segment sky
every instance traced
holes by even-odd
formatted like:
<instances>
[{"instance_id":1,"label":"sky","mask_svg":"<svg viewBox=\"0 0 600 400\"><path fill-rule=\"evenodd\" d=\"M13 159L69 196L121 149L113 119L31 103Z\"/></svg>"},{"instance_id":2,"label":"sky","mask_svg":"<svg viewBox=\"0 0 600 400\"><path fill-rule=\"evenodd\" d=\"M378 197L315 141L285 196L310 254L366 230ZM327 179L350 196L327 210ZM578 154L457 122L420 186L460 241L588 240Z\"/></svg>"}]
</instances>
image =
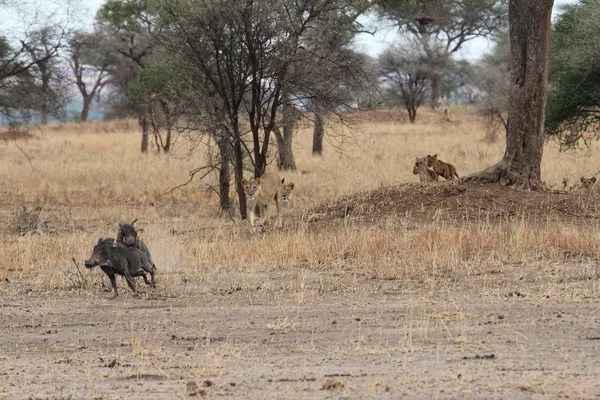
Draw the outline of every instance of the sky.
<instances>
[{"instance_id":1,"label":"sky","mask_svg":"<svg viewBox=\"0 0 600 400\"><path fill-rule=\"evenodd\" d=\"M373 16L364 18L362 22L367 30L375 30L374 34L363 33L357 37L357 48L374 57L381 53L385 48L399 39L396 29L383 22L376 20ZM69 0L76 3L73 23L84 26L91 26L97 11L106 0ZM478 38L465 43L458 52L457 58L463 58L472 61L479 59L485 52L491 50L493 44L485 38ZM26 23L24 18L12 12L8 13L0 8L0 20L2 20L3 32L11 31L18 32ZM17 4L26 4L28 9L54 9L65 12L65 1L57 0L20 0ZM575 2L578 0L555 0L554 5L553 16L555 17L561 6Z\"/></svg>"},{"instance_id":2,"label":"sky","mask_svg":"<svg viewBox=\"0 0 600 400\"><path fill-rule=\"evenodd\" d=\"M358 36L357 45L360 50L374 57L381 53L385 48L399 39L396 29L385 24L372 19L369 21L362 21L366 29L372 30L374 24L377 30L374 35L365 33ZM458 52L457 58L466 59L470 61L474 61L480 58L483 54L491 49L493 45L490 41L484 38L476 38L464 44ZM557 15L563 5L568 4L576 3L576 0L554 0L553 18Z\"/></svg>"}]
</instances>

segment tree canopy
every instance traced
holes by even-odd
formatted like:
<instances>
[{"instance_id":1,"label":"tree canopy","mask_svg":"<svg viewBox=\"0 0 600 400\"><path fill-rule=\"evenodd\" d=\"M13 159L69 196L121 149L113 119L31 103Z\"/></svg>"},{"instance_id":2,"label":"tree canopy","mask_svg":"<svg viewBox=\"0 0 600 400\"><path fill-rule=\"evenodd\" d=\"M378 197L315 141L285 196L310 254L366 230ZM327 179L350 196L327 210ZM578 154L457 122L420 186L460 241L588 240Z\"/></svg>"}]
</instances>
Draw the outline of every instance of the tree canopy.
<instances>
[{"instance_id":1,"label":"tree canopy","mask_svg":"<svg viewBox=\"0 0 600 400\"><path fill-rule=\"evenodd\" d=\"M600 137L600 74L600 0L583 0L578 3L566 6L554 25L551 46L550 77L549 95L546 114L546 134L557 137L563 146L570 147L577 146L580 142L589 143L590 139Z\"/></svg>"}]
</instances>

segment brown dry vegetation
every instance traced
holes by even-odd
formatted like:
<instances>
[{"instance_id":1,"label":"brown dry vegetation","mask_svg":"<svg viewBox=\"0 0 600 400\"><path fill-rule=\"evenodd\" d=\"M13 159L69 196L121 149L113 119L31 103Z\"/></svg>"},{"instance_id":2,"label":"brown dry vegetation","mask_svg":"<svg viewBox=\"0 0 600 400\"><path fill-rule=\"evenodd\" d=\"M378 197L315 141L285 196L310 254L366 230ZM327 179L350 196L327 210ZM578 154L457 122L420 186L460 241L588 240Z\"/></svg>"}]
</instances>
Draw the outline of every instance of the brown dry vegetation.
<instances>
[{"instance_id":1,"label":"brown dry vegetation","mask_svg":"<svg viewBox=\"0 0 600 400\"><path fill-rule=\"evenodd\" d=\"M0 317L5 322L0 334L0 398L177 398L190 394L247 398L482 398L521 398L592 397L600 393L597 357L599 280L597 261L600 256L597 201L584 193L520 192L489 185L468 185L452 182L423 186L411 172L415 157L437 153L442 160L453 163L461 176L488 167L502 156L504 144L484 142L485 126L472 109L462 108L451 112L453 122L445 123L439 115L423 109L420 123L411 125L386 112L365 114L353 141L338 152L330 142L323 158L311 158L311 129L301 126L294 143L299 172L281 174L295 184L296 208L284 216L284 229L252 234L236 214L219 216L217 196L207 186L215 183L214 176L170 192L173 187L187 180L187 172L207 162L203 147L190 154L187 142L178 139L173 156L139 153L139 139L134 121L28 129L38 140L0 142L0 235ZM120 279L121 298L111 301L107 280L100 271L84 270L82 263L99 237L116 236L118 222L137 219L158 268L156 290L141 288L142 296L134 298ZM551 142L545 147L543 179L556 190L576 183L580 175L591 176L599 170L596 146L588 152L561 153Z\"/></svg>"}]
</instances>

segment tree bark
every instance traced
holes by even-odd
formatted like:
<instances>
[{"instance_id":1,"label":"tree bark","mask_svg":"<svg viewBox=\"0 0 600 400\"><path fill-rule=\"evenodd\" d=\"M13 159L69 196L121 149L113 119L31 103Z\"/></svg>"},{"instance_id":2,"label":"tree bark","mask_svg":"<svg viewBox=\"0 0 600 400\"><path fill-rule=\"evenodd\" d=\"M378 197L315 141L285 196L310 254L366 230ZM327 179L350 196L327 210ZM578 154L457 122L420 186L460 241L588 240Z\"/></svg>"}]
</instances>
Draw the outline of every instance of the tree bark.
<instances>
[{"instance_id":1,"label":"tree bark","mask_svg":"<svg viewBox=\"0 0 600 400\"><path fill-rule=\"evenodd\" d=\"M510 98L506 148L504 156L499 163L479 173L466 177L466 181L479 180L504 184L527 190L544 188L541 178L541 163L543 151L543 134L544 114L547 96L548 61L551 26L551 15L553 0L510 0L509 7L510 42L511 49L510 60Z\"/></svg>"},{"instance_id":2,"label":"tree bark","mask_svg":"<svg viewBox=\"0 0 600 400\"><path fill-rule=\"evenodd\" d=\"M80 116L80 122L87 122L88 120L89 112L93 96L85 96L84 94L83 99L83 107Z\"/></svg>"},{"instance_id":3,"label":"tree bark","mask_svg":"<svg viewBox=\"0 0 600 400\"><path fill-rule=\"evenodd\" d=\"M223 137L216 142L219 148L220 155L219 178L219 186L220 208L221 210L226 211L230 209L231 205L231 200L229 195L230 189L230 150L227 138Z\"/></svg>"},{"instance_id":4,"label":"tree bark","mask_svg":"<svg viewBox=\"0 0 600 400\"><path fill-rule=\"evenodd\" d=\"M432 73L431 74L431 92L432 90L431 97L431 105L434 109L438 107L440 100L440 91L441 77L439 73L435 72L434 72Z\"/></svg>"},{"instance_id":5,"label":"tree bark","mask_svg":"<svg viewBox=\"0 0 600 400\"><path fill-rule=\"evenodd\" d=\"M283 134L278 127L274 127L274 131L276 135L278 148L278 169L285 171L296 171L296 166L292 146L292 140L294 129L294 124L295 120L292 106L286 102L283 106Z\"/></svg>"},{"instance_id":6,"label":"tree bark","mask_svg":"<svg viewBox=\"0 0 600 400\"><path fill-rule=\"evenodd\" d=\"M242 148L240 140L236 140L234 144L234 176L236 184L236 190L238 194L239 202L239 206L241 218L243 220L247 218L247 211L246 198L244 190L242 183L243 175L243 157Z\"/></svg>"},{"instance_id":7,"label":"tree bark","mask_svg":"<svg viewBox=\"0 0 600 400\"><path fill-rule=\"evenodd\" d=\"M239 123L237 117L232 119L233 138L234 140L233 146L234 166L234 176L237 194L238 194L240 214L242 219L243 220L247 218L247 207L246 198L242 182L244 169L243 162L243 156L241 140L241 135L239 129Z\"/></svg>"},{"instance_id":8,"label":"tree bark","mask_svg":"<svg viewBox=\"0 0 600 400\"><path fill-rule=\"evenodd\" d=\"M149 124L147 119L145 116L141 116L138 118L138 122L142 130L141 152L144 153L148 153L149 137L148 133L149 129Z\"/></svg>"},{"instance_id":9,"label":"tree bark","mask_svg":"<svg viewBox=\"0 0 600 400\"><path fill-rule=\"evenodd\" d=\"M43 99L40 109L41 117L41 125L45 125L44 126L48 124L48 117L49 113L48 109L47 100L45 99Z\"/></svg>"},{"instance_id":10,"label":"tree bark","mask_svg":"<svg viewBox=\"0 0 600 400\"><path fill-rule=\"evenodd\" d=\"M313 133L313 145L312 152L313 156L322 156L323 150L324 128L324 121L323 116L319 111L315 111L315 116L314 114L315 119Z\"/></svg>"}]
</instances>

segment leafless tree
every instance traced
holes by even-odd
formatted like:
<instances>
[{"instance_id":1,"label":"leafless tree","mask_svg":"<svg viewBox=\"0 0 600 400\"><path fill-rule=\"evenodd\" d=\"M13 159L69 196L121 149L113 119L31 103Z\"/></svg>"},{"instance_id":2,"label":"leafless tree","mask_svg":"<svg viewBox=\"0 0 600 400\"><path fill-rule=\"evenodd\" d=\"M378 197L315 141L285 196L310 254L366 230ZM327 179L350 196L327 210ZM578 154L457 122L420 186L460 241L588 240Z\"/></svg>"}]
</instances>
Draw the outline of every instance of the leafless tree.
<instances>
[{"instance_id":1,"label":"leafless tree","mask_svg":"<svg viewBox=\"0 0 600 400\"><path fill-rule=\"evenodd\" d=\"M410 122L414 123L417 115L417 111L424 101L427 81L430 75L430 71L427 62L427 56L419 45L407 41L405 45L394 45L384 51L379 58L379 72L385 86L389 94L395 96L401 100L408 113Z\"/></svg>"},{"instance_id":2,"label":"leafless tree","mask_svg":"<svg viewBox=\"0 0 600 400\"><path fill-rule=\"evenodd\" d=\"M464 43L478 37L486 37L493 33L506 27L507 22L506 15L507 0L378 0L377 4L381 15L387 17L397 25L400 32L409 34L417 39L426 55L431 74L432 105L437 105L440 98L440 88L441 70L451 55L460 49Z\"/></svg>"},{"instance_id":3,"label":"leafless tree","mask_svg":"<svg viewBox=\"0 0 600 400\"><path fill-rule=\"evenodd\" d=\"M79 120L82 122L87 122L91 104L94 99L100 96L103 89L109 82L111 74L111 68L116 64L116 56L113 50L114 47L106 33L99 29L92 32L77 31L72 34L69 41L69 52L68 61L73 75L73 79L83 99L83 105Z\"/></svg>"}]
</instances>

